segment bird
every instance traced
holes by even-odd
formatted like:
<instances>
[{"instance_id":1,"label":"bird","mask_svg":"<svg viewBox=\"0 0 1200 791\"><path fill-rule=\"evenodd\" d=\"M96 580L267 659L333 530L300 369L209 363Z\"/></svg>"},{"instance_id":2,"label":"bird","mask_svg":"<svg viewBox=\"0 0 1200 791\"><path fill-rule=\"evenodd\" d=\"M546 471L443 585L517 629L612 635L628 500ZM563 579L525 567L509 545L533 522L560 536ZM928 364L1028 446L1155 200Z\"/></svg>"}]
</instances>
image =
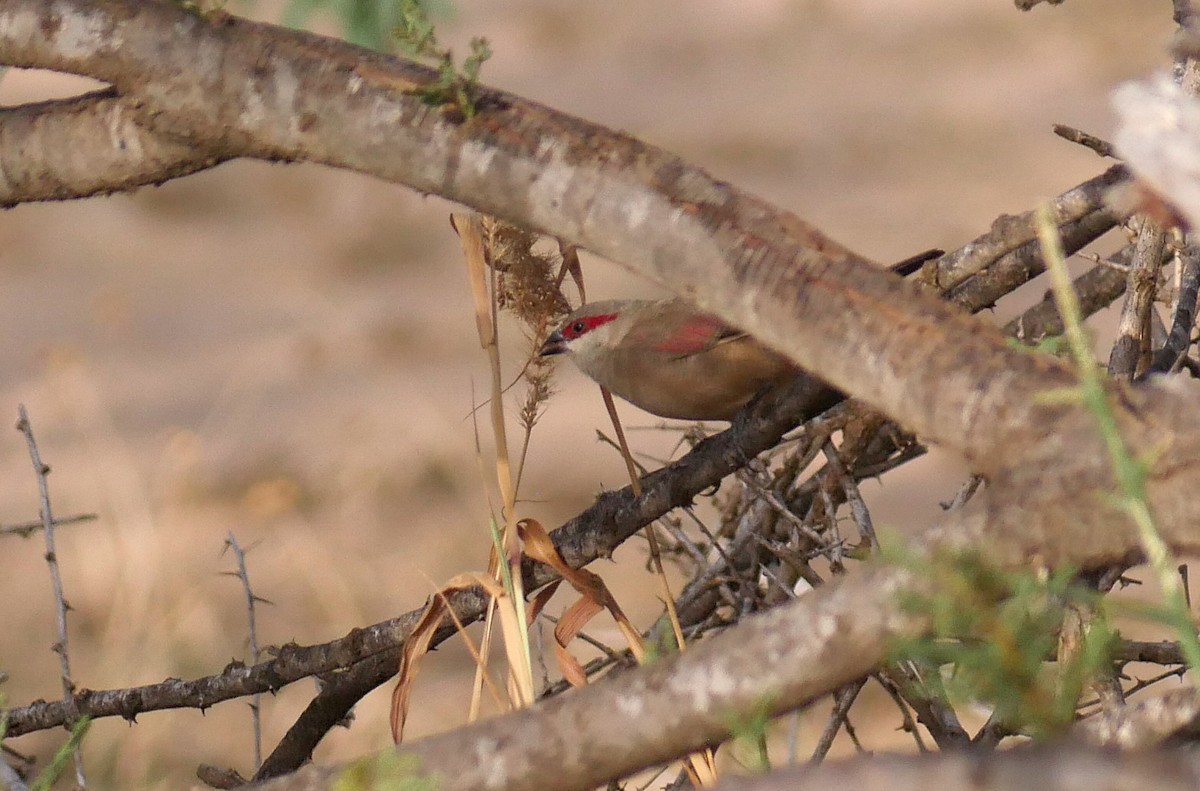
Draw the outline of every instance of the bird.
<instances>
[{"instance_id":1,"label":"bird","mask_svg":"<svg viewBox=\"0 0 1200 791\"><path fill-rule=\"evenodd\" d=\"M571 313L540 347L540 357L567 354L584 374L625 400L659 417L693 421L732 421L737 411L767 387L787 381L800 373L793 363L742 332L676 297L658 300L611 300L588 303Z\"/></svg>"},{"instance_id":2,"label":"bird","mask_svg":"<svg viewBox=\"0 0 1200 791\"><path fill-rule=\"evenodd\" d=\"M539 357L567 354L584 374L626 401L660 417L693 421L732 421L739 410L765 389L785 383L804 373L789 360L717 318L700 311L678 296L659 300L609 300L585 304L571 313L540 347ZM935 248L889 266L889 270L904 277L945 253Z\"/></svg>"}]
</instances>

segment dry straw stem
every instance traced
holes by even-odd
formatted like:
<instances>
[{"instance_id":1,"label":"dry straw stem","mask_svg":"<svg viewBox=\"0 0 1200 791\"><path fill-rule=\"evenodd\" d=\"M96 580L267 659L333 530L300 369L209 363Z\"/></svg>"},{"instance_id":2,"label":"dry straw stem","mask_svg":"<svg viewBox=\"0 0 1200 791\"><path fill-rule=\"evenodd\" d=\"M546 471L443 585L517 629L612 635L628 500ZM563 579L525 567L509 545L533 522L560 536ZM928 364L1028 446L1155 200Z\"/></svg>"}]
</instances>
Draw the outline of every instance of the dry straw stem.
<instances>
[{"instance_id":1,"label":"dry straw stem","mask_svg":"<svg viewBox=\"0 0 1200 791\"><path fill-rule=\"evenodd\" d=\"M460 590L482 588L497 605L490 610L498 613L501 619L511 619L515 609L506 601L509 592L493 577L477 574L463 574L456 577L440 589L430 600L405 641L396 682L392 695L390 715L390 725L394 742L398 744L403 741L403 730L406 722L412 690L420 664L436 637L443 620L449 617L465 641L477 667L477 677L491 691L497 703L502 699L498 689L488 673L485 649L476 649L465 631L465 625L459 620L450 603L450 596ZM512 627L505 627L502 622L502 628L507 635Z\"/></svg>"},{"instance_id":2,"label":"dry straw stem","mask_svg":"<svg viewBox=\"0 0 1200 791\"><path fill-rule=\"evenodd\" d=\"M503 402L503 387L495 301L487 284L488 271L482 218L476 214L454 214L452 222L460 237L474 303L476 324L481 346L487 354L491 373L490 413L495 449L496 478L502 501L504 524L496 549L497 569L508 593L504 603L514 611L501 614L501 625L505 635L505 647L516 698L514 703L519 706L529 706L534 700L532 657L526 623L525 594L521 572L521 551L516 529L516 492L508 449Z\"/></svg>"}]
</instances>

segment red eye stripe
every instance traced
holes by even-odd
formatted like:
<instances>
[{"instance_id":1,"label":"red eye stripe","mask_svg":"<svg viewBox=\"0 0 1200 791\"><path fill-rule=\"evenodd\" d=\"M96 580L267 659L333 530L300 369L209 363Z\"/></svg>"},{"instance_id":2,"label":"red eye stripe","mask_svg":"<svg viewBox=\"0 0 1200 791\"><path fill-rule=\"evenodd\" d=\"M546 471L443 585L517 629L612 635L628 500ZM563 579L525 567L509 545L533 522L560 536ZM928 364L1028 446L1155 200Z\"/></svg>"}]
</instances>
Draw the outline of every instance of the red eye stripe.
<instances>
[{"instance_id":1,"label":"red eye stripe","mask_svg":"<svg viewBox=\"0 0 1200 791\"><path fill-rule=\"evenodd\" d=\"M569 340L573 340L584 334L617 318L617 313L581 317L565 325L561 331L563 337Z\"/></svg>"}]
</instances>

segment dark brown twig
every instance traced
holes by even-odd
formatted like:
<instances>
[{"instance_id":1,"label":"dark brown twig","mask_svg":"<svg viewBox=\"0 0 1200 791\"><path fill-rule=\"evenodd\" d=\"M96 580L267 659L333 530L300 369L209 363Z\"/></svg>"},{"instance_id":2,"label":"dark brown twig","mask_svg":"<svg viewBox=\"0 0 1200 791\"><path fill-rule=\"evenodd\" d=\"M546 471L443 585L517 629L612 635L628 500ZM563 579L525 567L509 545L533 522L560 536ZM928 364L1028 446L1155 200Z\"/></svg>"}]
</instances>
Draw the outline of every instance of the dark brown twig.
<instances>
[{"instance_id":1,"label":"dark brown twig","mask_svg":"<svg viewBox=\"0 0 1200 791\"><path fill-rule=\"evenodd\" d=\"M60 671L66 717L64 723L69 729L80 718L74 697L75 687L71 674L68 645L67 614L69 606L65 598L55 543L55 522L52 512L47 477L51 468L42 461L25 405L21 404L18 408L19 417L16 428L24 435L38 484L41 517L46 549L45 558L49 569L56 609L57 641L53 649L59 654ZM75 769L76 783L80 788L87 788L81 752L77 746L73 755Z\"/></svg>"},{"instance_id":2,"label":"dark brown twig","mask_svg":"<svg viewBox=\"0 0 1200 791\"><path fill-rule=\"evenodd\" d=\"M1181 361L1185 360L1192 343L1192 335L1196 322L1198 292L1200 294L1200 248L1189 244L1178 256L1180 269L1180 284L1171 328L1164 346L1155 352L1151 370L1157 372L1166 372L1178 369Z\"/></svg>"},{"instance_id":3,"label":"dark brown twig","mask_svg":"<svg viewBox=\"0 0 1200 791\"><path fill-rule=\"evenodd\" d=\"M1071 126L1056 124L1052 127L1054 134L1064 139L1087 148L1104 158L1116 158L1115 148L1107 141Z\"/></svg>"},{"instance_id":4,"label":"dark brown twig","mask_svg":"<svg viewBox=\"0 0 1200 791\"><path fill-rule=\"evenodd\" d=\"M15 535L25 539L44 528L44 522L40 520L35 522L26 522L0 527L0 536L9 535ZM95 514L81 514L68 517L63 517L52 520L55 527L67 526L95 520L99 517Z\"/></svg>"},{"instance_id":5,"label":"dark brown twig","mask_svg":"<svg viewBox=\"0 0 1200 791\"><path fill-rule=\"evenodd\" d=\"M828 753L838 732L843 725L849 726L848 715L850 709L869 678L863 678L849 684L836 691L834 695L834 705L829 719L819 739L809 763L813 766L822 762Z\"/></svg>"},{"instance_id":6,"label":"dark brown twig","mask_svg":"<svg viewBox=\"0 0 1200 791\"><path fill-rule=\"evenodd\" d=\"M257 664L260 658L260 653L257 636L256 615L256 603L270 603L255 595L251 585L246 562L246 552L239 544L232 529L227 535L225 546L232 552L238 569L232 574L240 579L245 597L247 612L248 648L251 664ZM261 694L256 694L251 697L250 707L252 716L254 763L255 772L262 766Z\"/></svg>"}]
</instances>

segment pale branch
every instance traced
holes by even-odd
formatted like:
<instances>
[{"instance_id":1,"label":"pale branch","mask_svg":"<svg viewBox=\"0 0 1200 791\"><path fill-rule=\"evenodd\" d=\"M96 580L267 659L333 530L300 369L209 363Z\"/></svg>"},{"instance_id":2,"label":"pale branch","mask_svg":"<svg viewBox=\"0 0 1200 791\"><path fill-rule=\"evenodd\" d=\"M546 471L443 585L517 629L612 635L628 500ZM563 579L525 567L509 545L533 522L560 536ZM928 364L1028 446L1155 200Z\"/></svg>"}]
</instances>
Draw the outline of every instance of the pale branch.
<instances>
[{"instance_id":1,"label":"pale branch","mask_svg":"<svg viewBox=\"0 0 1200 791\"><path fill-rule=\"evenodd\" d=\"M24 781L19 773L3 759L0 759L0 787L7 791L29 791L29 787Z\"/></svg>"},{"instance_id":2,"label":"pale branch","mask_svg":"<svg viewBox=\"0 0 1200 791\"><path fill-rule=\"evenodd\" d=\"M1000 257L1036 239L1034 211L1014 216L1005 215L996 220L988 233L957 251L947 255L928 265L922 274L923 278L940 291L953 288ZM1062 225L1080 220L1104 206L1105 192L1128 178L1127 170L1121 165L1115 165L1102 174L1055 198L1050 204L1055 225Z\"/></svg>"},{"instance_id":3,"label":"pale branch","mask_svg":"<svg viewBox=\"0 0 1200 791\"><path fill-rule=\"evenodd\" d=\"M1200 219L1200 194L1195 177L1200 163L1200 100L1193 93L1190 84L1180 84L1170 74L1158 73L1148 80L1123 84L1114 93L1112 100L1119 120L1114 140L1117 149L1136 177L1137 189L1129 191L1127 202L1144 205L1158 216L1183 218L1187 227L1196 228ZM1195 63L1188 63L1182 76L1190 83L1195 77ZM1184 33L1189 39L1197 34L1194 27Z\"/></svg>"},{"instance_id":4,"label":"pale branch","mask_svg":"<svg viewBox=\"0 0 1200 791\"><path fill-rule=\"evenodd\" d=\"M719 791L792 791L796 789L854 789L858 791L927 791L933 789L970 789L974 791L1078 791L1082 789L1103 789L1107 791L1186 791L1200 785L1200 759L1178 751L1147 752L1131 755L1074 746L1055 749L1018 750L984 754L968 752L927 754L922 756L879 755L823 764L819 767L786 769L758 776L726 778L718 787Z\"/></svg>"},{"instance_id":5,"label":"pale branch","mask_svg":"<svg viewBox=\"0 0 1200 791\"><path fill-rule=\"evenodd\" d=\"M552 781L559 788L590 788L727 738L735 724L729 712L763 711L779 715L872 671L898 636L917 634L927 626L923 617L899 604L907 593L934 596L934 580L904 568L868 564L789 603L747 619L680 654L536 706L405 745L397 753L412 757L420 775L438 776L443 791L481 787L489 777L504 776L508 791L542 788ZM914 544L918 553L975 549L1004 567L1026 567L1034 551L1049 567L1069 563L1084 570L1137 560L1140 540L1132 526L1111 527L1065 519L1052 508L1013 501L993 485L964 508L949 514ZM309 767L261 786L266 789L330 787L345 769L341 767ZM1200 529L1170 529L1166 539L1180 552L1200 550ZM1094 498L1094 489L1087 487L1064 506L1064 513L1082 513L1081 503ZM487 756L486 760L463 762L463 755Z\"/></svg>"},{"instance_id":6,"label":"pale branch","mask_svg":"<svg viewBox=\"0 0 1200 791\"><path fill-rule=\"evenodd\" d=\"M1075 734L1094 746L1127 751L1142 750L1161 745L1169 739L1200 737L1200 693L1192 687L1178 687L1161 693L1140 698L1116 709L1104 708L1095 716L1087 718L1074 727Z\"/></svg>"},{"instance_id":7,"label":"pale branch","mask_svg":"<svg viewBox=\"0 0 1200 791\"><path fill-rule=\"evenodd\" d=\"M480 88L473 117L427 106L416 93L435 78L429 69L313 35L240 20L224 14L197 15L166 3L129 0L11 0L0 9L0 51L14 64L74 71L111 83L121 95L142 101L144 121L157 131L215 141L249 155L304 159L365 172L463 202L507 220L542 230L629 266L689 296L697 305L750 332L834 385L878 408L922 436L962 452L979 471L1027 462L1026 454L1062 410L1033 398L1035 392L1069 386L1073 376L1066 367L1008 348L998 334L876 268L803 221L747 195L660 149L501 92ZM1088 192L1122 177L1112 170L1058 205L1063 218L1093 204Z\"/></svg>"},{"instance_id":8,"label":"pale branch","mask_svg":"<svg viewBox=\"0 0 1200 791\"><path fill-rule=\"evenodd\" d=\"M1163 255L1166 248L1167 231L1158 223L1144 216L1139 228L1130 263L1126 293L1118 328L1118 336L1111 350L1108 366L1109 375L1129 381L1148 368L1151 362L1151 314L1158 289L1159 274L1163 264Z\"/></svg>"},{"instance_id":9,"label":"pale branch","mask_svg":"<svg viewBox=\"0 0 1200 791\"><path fill-rule=\"evenodd\" d=\"M399 650L391 651L368 659L332 679L313 700L265 762L255 779L260 780L293 771L309 759L313 750L328 730L343 720L359 699L394 675ZM983 272L968 279L950 298L970 310L980 310L1045 269L1035 241L1006 254ZM754 548L754 541L741 541L721 556L720 561L688 584L677 605L685 626L698 623L708 615L716 604L718 591L711 581L737 572L747 565ZM1064 244L1073 252L1089 243L1116 224L1116 218L1106 209L1098 209L1082 219L1063 226ZM874 477L879 471L878 467L897 450L890 442L873 449L856 471L860 477ZM931 731L938 737L949 728L941 720L934 722L938 703L923 703L919 709ZM1087 301L1084 314L1089 315L1119 295L1120 288L1103 304L1094 299ZM791 503L792 509L803 511L809 507L803 498L813 494L810 488ZM755 413L767 408L766 415L785 416L768 402L755 407ZM458 611L460 622L467 622L478 615ZM447 629L435 638L434 645L453 634L453 630ZM744 458L754 457L747 447L739 451ZM963 731L961 743L969 743L969 737ZM1123 289L1125 279L1118 275L1117 282ZM626 488L621 494L631 497L632 493ZM561 535L556 531L552 534L557 542ZM777 424L784 430L788 420ZM667 469L684 469L671 464Z\"/></svg>"},{"instance_id":10,"label":"pale branch","mask_svg":"<svg viewBox=\"0 0 1200 791\"><path fill-rule=\"evenodd\" d=\"M162 182L212 167L229 158L211 145L183 140L149 130L138 119L141 112L136 101L120 98L110 89L71 98L0 108L0 208L32 201L60 200L110 194Z\"/></svg>"}]
</instances>

